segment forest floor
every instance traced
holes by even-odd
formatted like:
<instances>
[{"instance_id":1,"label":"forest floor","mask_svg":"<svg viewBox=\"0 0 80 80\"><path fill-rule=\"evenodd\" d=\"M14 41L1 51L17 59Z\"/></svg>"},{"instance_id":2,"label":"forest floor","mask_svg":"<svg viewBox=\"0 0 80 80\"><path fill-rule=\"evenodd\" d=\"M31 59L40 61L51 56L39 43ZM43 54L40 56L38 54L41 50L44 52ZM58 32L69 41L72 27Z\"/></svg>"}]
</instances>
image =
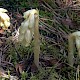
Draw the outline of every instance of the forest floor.
<instances>
[{"instance_id":1,"label":"forest floor","mask_svg":"<svg viewBox=\"0 0 80 80\"><path fill-rule=\"evenodd\" d=\"M10 29L11 33L7 32L5 33L7 34L0 34L1 37L5 37L5 39L0 38L0 40L2 43L0 45L0 74L1 78L0 80L79 80L80 76L78 79L79 73L78 75L79 71L80 73L78 65L79 63L77 56L77 52L78 51L74 50L75 60L73 68L68 62L68 35L73 32L75 31L79 31L80 29L80 2L77 0L64 0L66 1L58 0L33 0L3 0L1 1L0 2L0 7L4 8L8 10L8 14L11 20L11 25L9 29ZM10 37L15 30L18 29L24 19L23 18L23 14L25 11L36 8L39 10L39 22L40 40L40 62L40 68L38 69L35 65L33 61L33 40L29 47L26 47L19 44L15 44L15 43L11 41L7 41L6 37L7 38ZM11 76L11 79L4 78L4 76Z\"/></svg>"}]
</instances>

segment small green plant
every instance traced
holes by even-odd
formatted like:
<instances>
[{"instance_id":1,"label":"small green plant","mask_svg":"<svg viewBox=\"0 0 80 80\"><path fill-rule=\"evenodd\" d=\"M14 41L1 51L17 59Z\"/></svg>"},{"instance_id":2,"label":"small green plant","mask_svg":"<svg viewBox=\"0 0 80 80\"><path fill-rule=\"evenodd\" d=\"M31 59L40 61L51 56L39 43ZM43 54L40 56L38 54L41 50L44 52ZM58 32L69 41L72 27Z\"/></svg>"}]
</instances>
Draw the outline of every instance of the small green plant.
<instances>
[{"instance_id":1,"label":"small green plant","mask_svg":"<svg viewBox=\"0 0 80 80\"><path fill-rule=\"evenodd\" d=\"M21 80L26 80L27 76L28 78L28 73L23 71L21 74Z\"/></svg>"},{"instance_id":2,"label":"small green plant","mask_svg":"<svg viewBox=\"0 0 80 80\"><path fill-rule=\"evenodd\" d=\"M35 76L31 76L30 79L31 80L40 80Z\"/></svg>"}]
</instances>

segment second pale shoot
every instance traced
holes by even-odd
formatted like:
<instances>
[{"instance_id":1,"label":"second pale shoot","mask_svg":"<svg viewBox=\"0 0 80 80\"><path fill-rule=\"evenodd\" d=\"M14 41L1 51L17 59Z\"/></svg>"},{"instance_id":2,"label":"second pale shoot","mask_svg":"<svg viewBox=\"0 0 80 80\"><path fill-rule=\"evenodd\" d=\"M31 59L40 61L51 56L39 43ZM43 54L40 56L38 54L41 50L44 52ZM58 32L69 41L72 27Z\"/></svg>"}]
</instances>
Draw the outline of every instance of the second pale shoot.
<instances>
[{"instance_id":1,"label":"second pale shoot","mask_svg":"<svg viewBox=\"0 0 80 80\"><path fill-rule=\"evenodd\" d=\"M78 53L79 60L80 58L80 31L76 31L78 32L75 32L69 35L68 39L69 47L68 57L69 63L72 67L74 63L74 50L77 49ZM76 47L75 46L76 44Z\"/></svg>"}]
</instances>

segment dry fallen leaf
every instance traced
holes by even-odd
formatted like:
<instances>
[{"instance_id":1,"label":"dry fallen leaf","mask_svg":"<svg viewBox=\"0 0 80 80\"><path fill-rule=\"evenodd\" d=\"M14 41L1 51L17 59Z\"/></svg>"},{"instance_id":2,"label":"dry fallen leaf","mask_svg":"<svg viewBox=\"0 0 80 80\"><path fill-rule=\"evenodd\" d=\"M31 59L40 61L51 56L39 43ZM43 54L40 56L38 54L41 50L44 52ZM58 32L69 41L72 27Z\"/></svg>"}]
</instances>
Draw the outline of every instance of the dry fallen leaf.
<instances>
[{"instance_id":1,"label":"dry fallen leaf","mask_svg":"<svg viewBox=\"0 0 80 80\"><path fill-rule=\"evenodd\" d=\"M2 28L0 31L1 34L5 32L4 31Z\"/></svg>"},{"instance_id":2,"label":"dry fallen leaf","mask_svg":"<svg viewBox=\"0 0 80 80\"><path fill-rule=\"evenodd\" d=\"M0 69L0 77L6 78L10 78L9 77L6 73L5 75L5 71L1 68Z\"/></svg>"}]
</instances>

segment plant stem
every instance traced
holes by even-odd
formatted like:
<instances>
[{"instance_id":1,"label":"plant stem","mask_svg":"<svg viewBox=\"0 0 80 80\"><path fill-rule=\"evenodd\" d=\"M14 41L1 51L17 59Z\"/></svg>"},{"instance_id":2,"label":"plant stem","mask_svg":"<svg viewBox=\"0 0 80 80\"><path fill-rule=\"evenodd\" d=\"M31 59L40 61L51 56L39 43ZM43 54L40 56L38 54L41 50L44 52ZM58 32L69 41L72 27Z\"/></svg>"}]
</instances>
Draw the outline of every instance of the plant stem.
<instances>
[{"instance_id":1,"label":"plant stem","mask_svg":"<svg viewBox=\"0 0 80 80\"><path fill-rule=\"evenodd\" d=\"M35 19L34 30L34 62L37 67L39 67L39 57L40 51L40 47L39 34L39 26L38 28L39 24L39 13L34 15Z\"/></svg>"}]
</instances>

